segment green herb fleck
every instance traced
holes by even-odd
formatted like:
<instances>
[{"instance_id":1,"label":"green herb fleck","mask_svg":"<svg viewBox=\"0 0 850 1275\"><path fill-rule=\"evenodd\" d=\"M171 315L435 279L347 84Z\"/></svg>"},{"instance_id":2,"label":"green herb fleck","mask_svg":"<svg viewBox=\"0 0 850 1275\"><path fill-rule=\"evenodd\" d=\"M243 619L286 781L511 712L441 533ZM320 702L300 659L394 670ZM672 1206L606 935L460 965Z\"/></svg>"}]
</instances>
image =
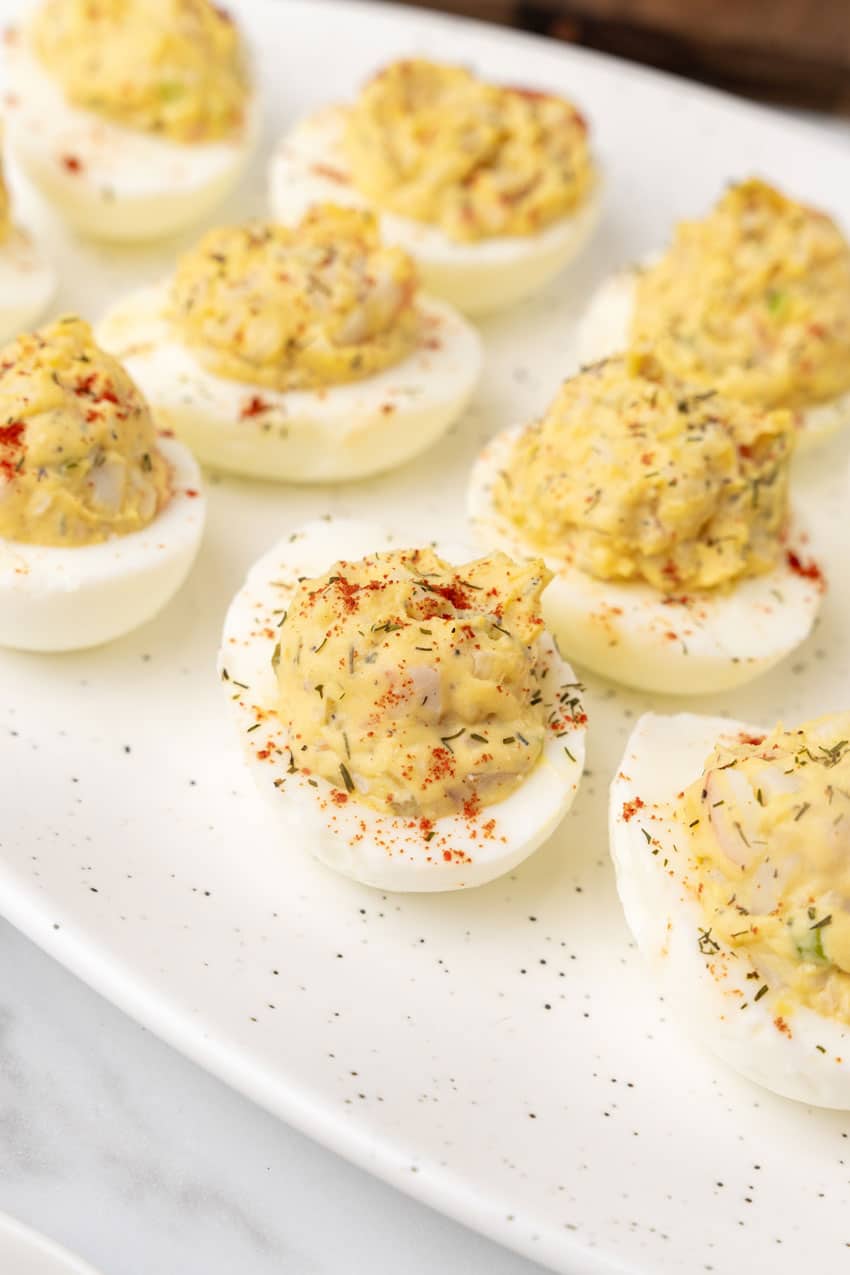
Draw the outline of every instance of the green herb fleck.
<instances>
[{"instance_id":1,"label":"green herb fleck","mask_svg":"<svg viewBox=\"0 0 850 1275\"><path fill-rule=\"evenodd\" d=\"M720 944L712 937L710 929L700 929L698 944L700 952L704 955L714 954L720 950Z\"/></svg>"}]
</instances>

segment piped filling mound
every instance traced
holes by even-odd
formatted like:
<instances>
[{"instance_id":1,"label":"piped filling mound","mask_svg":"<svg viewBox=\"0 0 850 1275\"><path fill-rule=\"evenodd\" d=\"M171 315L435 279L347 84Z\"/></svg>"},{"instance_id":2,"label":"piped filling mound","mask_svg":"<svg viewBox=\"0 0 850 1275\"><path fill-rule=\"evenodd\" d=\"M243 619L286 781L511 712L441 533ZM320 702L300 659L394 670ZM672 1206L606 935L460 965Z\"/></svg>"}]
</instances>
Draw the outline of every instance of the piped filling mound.
<instances>
[{"instance_id":1,"label":"piped filling mound","mask_svg":"<svg viewBox=\"0 0 850 1275\"><path fill-rule=\"evenodd\" d=\"M674 376L765 407L800 408L850 391L850 245L834 222L823 213L793 201L763 182L752 180L731 187L704 220L680 223L665 257L639 276L631 335L634 347L651 351Z\"/></svg>"},{"instance_id":2,"label":"piped filling mound","mask_svg":"<svg viewBox=\"0 0 850 1275\"><path fill-rule=\"evenodd\" d=\"M764 738L750 737L721 741L706 763L703 776L684 793L679 817L689 830L690 885L705 915L699 946L709 958L717 954L721 942L752 961L754 988L780 992L780 1012L787 1013L801 1004L850 1024L850 713L834 713L791 730L778 727Z\"/></svg>"},{"instance_id":3,"label":"piped filling mound","mask_svg":"<svg viewBox=\"0 0 850 1275\"><path fill-rule=\"evenodd\" d=\"M494 503L536 550L559 557L600 580L643 581L664 592L717 589L772 569L777 561L787 520L789 463L793 445L793 420L788 412L764 412L711 391L705 392L671 378L652 360L629 355L593 365L566 382L545 415L518 436L509 463L495 481Z\"/></svg>"},{"instance_id":4,"label":"piped filling mound","mask_svg":"<svg viewBox=\"0 0 850 1275\"><path fill-rule=\"evenodd\" d=\"M417 346L421 322L415 304L417 282L414 264L401 249L382 245L373 215L362 211L321 204L312 208L297 227L259 223L213 229L180 261L172 286L170 312L176 334L212 372L225 377L280 390L315 388L362 379L400 362Z\"/></svg>"},{"instance_id":5,"label":"piped filling mound","mask_svg":"<svg viewBox=\"0 0 850 1275\"><path fill-rule=\"evenodd\" d=\"M34 17L31 30L32 45L48 73L58 81L69 102L127 127L163 136L181 143L198 143L226 139L242 126L248 92L246 60L238 30L227 12L206 0L44 0Z\"/></svg>"},{"instance_id":6,"label":"piped filling mound","mask_svg":"<svg viewBox=\"0 0 850 1275\"><path fill-rule=\"evenodd\" d=\"M338 562L325 576L301 581L288 609L276 657L281 713L288 727L293 768L326 779L343 794L385 813L428 819L459 813L470 815L514 791L540 759L546 731L542 680L546 675L538 653L540 593L550 577L541 561L518 565L501 553L456 568L429 548L379 553L355 562Z\"/></svg>"},{"instance_id":7,"label":"piped filling mound","mask_svg":"<svg viewBox=\"0 0 850 1275\"><path fill-rule=\"evenodd\" d=\"M170 469L157 447L155 424L146 401L121 365L95 345L89 324L71 316L33 333L23 334L0 351L0 537L7 540L54 546L82 546L137 531L149 524L168 500L170 492Z\"/></svg>"},{"instance_id":8,"label":"piped filling mound","mask_svg":"<svg viewBox=\"0 0 850 1275\"><path fill-rule=\"evenodd\" d=\"M455 241L473 241L495 236L534 234L552 222L575 211L587 199L595 179L584 118L569 101L545 93L486 84L463 68L420 60L394 62L368 82L349 112L345 144L353 181L370 202L381 209L436 226Z\"/></svg>"}]
</instances>

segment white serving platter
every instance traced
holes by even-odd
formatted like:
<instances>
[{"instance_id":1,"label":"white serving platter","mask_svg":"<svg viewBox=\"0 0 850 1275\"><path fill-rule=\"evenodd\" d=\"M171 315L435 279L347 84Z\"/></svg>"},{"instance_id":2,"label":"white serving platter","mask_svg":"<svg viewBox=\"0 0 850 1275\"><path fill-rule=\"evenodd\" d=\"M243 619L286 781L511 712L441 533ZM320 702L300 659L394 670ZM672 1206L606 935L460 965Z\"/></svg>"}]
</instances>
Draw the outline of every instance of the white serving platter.
<instances>
[{"instance_id":1,"label":"white serving platter","mask_svg":"<svg viewBox=\"0 0 850 1275\"><path fill-rule=\"evenodd\" d=\"M606 213L591 249L541 300L486 322L487 370L473 408L445 441L423 459L383 478L349 487L309 489L212 479L209 529L199 563L181 596L151 625L106 649L61 658L0 653L0 910L37 943L162 1037L284 1119L399 1187L558 1271L578 1274L838 1270L850 1259L850 1116L799 1107L754 1089L703 1054L678 1032L645 977L617 904L605 838L606 787L636 712L674 706L588 678L589 774L562 831L517 873L477 892L447 896L388 897L336 878L288 845L278 844L242 765L213 665L223 611L251 561L287 528L324 512L379 518L411 539L462 535L465 474L486 437L542 407L573 362L574 325L590 289L616 264L640 257L663 241L672 218L701 212L728 179L758 171L850 220L850 165L839 143L804 125L667 77L516 34L388 6L329 0L244 0L236 8L256 47L268 113L264 153L222 219L263 211L263 164L271 139L303 110L349 92L378 62L416 52L468 61L493 78L552 87L574 97L590 117L607 180ZM819 629L794 658L745 691L684 705L752 720L795 719L847 705L850 692L850 600L846 586L847 446L840 440L798 466L799 492L819 555L834 579ZM48 234L63 277L57 311L76 309L94 318L121 291L163 273L186 238L153 248L121 251L77 243L18 181L19 208Z\"/></svg>"},{"instance_id":2,"label":"white serving platter","mask_svg":"<svg viewBox=\"0 0 850 1275\"><path fill-rule=\"evenodd\" d=\"M7 1215L0 1215L0 1269L7 1275L97 1275L93 1268L84 1263L66 1250Z\"/></svg>"}]
</instances>

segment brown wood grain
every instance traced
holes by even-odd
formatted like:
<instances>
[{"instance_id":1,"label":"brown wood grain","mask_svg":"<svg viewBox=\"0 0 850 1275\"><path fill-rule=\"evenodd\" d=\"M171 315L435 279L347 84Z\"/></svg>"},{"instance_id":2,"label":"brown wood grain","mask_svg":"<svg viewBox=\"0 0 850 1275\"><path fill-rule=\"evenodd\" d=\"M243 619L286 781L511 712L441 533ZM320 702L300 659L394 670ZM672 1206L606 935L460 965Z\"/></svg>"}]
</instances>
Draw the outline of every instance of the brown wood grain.
<instances>
[{"instance_id":1,"label":"brown wood grain","mask_svg":"<svg viewBox=\"0 0 850 1275\"><path fill-rule=\"evenodd\" d=\"M505 24L515 24L518 6L516 0L401 0L412 7L427 8L442 12L449 12L475 18L493 21Z\"/></svg>"},{"instance_id":2,"label":"brown wood grain","mask_svg":"<svg viewBox=\"0 0 850 1275\"><path fill-rule=\"evenodd\" d=\"M850 0L536 0L533 5L516 4L515 9L534 8L554 15L582 17L662 31L670 35L727 47L747 48L764 55L775 49L799 59L812 58L846 66L850 76Z\"/></svg>"},{"instance_id":3,"label":"brown wood grain","mask_svg":"<svg viewBox=\"0 0 850 1275\"><path fill-rule=\"evenodd\" d=\"M523 27L717 85L722 88L776 102L850 114L850 0L406 0L410 3Z\"/></svg>"}]
</instances>

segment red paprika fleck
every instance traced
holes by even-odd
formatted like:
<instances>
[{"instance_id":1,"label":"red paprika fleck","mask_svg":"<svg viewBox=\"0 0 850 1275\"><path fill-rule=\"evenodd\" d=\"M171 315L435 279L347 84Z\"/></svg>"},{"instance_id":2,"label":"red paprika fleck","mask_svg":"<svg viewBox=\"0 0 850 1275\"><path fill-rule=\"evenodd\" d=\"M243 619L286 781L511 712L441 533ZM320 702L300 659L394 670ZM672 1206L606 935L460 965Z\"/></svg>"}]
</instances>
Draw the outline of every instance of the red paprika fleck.
<instances>
[{"instance_id":1,"label":"red paprika fleck","mask_svg":"<svg viewBox=\"0 0 850 1275\"><path fill-rule=\"evenodd\" d=\"M353 613L357 608L357 596L361 588L360 584L354 583L339 575L332 583L341 597L344 608L348 613Z\"/></svg>"},{"instance_id":2,"label":"red paprika fleck","mask_svg":"<svg viewBox=\"0 0 850 1275\"><path fill-rule=\"evenodd\" d=\"M472 609L468 594L456 582L446 585L429 585L429 591L449 601L456 610L467 610Z\"/></svg>"},{"instance_id":3,"label":"red paprika fleck","mask_svg":"<svg viewBox=\"0 0 850 1275\"><path fill-rule=\"evenodd\" d=\"M254 394L242 407L240 413L240 419L249 419L265 413L271 409L271 405L260 396Z\"/></svg>"},{"instance_id":4,"label":"red paprika fleck","mask_svg":"<svg viewBox=\"0 0 850 1275\"><path fill-rule=\"evenodd\" d=\"M431 750L431 761L425 779L425 785L450 776L455 773L455 767L453 756L446 747L436 747Z\"/></svg>"},{"instance_id":5,"label":"red paprika fleck","mask_svg":"<svg viewBox=\"0 0 850 1275\"><path fill-rule=\"evenodd\" d=\"M13 480L24 451L24 442L25 424L21 421L13 421L4 426L0 427L0 448L9 449L10 454L0 457L0 472L9 480Z\"/></svg>"},{"instance_id":6,"label":"red paprika fleck","mask_svg":"<svg viewBox=\"0 0 850 1275\"><path fill-rule=\"evenodd\" d=\"M463 804L462 811L464 817L471 820L476 818L479 814L481 809L481 801L480 797L477 793L473 793Z\"/></svg>"},{"instance_id":7,"label":"red paprika fleck","mask_svg":"<svg viewBox=\"0 0 850 1275\"><path fill-rule=\"evenodd\" d=\"M622 817L625 822L629 822L640 809L644 808L644 800L638 796L632 800L624 802L622 808Z\"/></svg>"},{"instance_id":8,"label":"red paprika fleck","mask_svg":"<svg viewBox=\"0 0 850 1275\"><path fill-rule=\"evenodd\" d=\"M4 426L0 426L0 446L18 446L22 443L25 426L24 422L20 421L14 421Z\"/></svg>"},{"instance_id":9,"label":"red paprika fleck","mask_svg":"<svg viewBox=\"0 0 850 1275\"><path fill-rule=\"evenodd\" d=\"M787 550L786 559L789 567L796 574L804 578L817 582L822 586L826 583L823 574L817 563L812 560L805 564L794 550Z\"/></svg>"}]
</instances>

